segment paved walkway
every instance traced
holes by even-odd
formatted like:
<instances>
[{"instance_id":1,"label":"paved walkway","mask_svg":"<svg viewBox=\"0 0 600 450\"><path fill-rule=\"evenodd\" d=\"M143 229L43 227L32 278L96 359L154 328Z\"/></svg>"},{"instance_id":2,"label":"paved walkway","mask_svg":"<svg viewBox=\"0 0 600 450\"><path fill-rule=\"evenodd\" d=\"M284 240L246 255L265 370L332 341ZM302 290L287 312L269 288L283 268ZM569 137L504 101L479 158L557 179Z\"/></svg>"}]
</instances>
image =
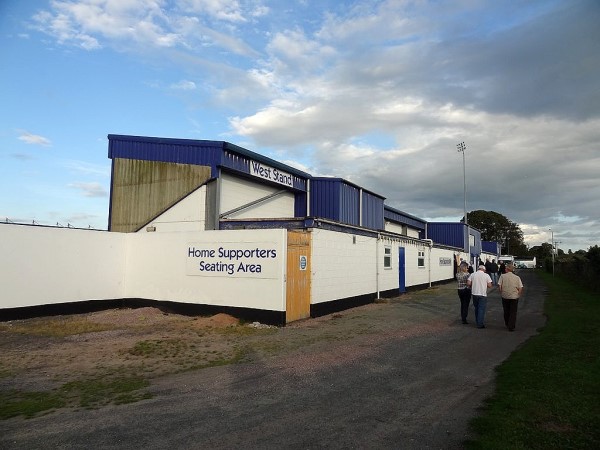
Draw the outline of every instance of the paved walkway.
<instances>
[{"instance_id":1,"label":"paved walkway","mask_svg":"<svg viewBox=\"0 0 600 450\"><path fill-rule=\"evenodd\" d=\"M0 422L0 449L223 449L246 448L275 449L346 448L369 449L459 449L467 435L467 424L494 388L495 367L546 323L542 313L545 289L533 273L524 270L519 273L527 286L520 304L516 332L510 333L504 328L501 303L497 290L492 290L489 296L486 329L476 329L471 306L469 326L460 324L458 297L453 283L401 297L388 303L353 309L331 317L281 329L279 338L313 340L315 344L275 358L258 358L252 363L217 367L168 377L152 384L154 398L133 404L107 407L99 410L61 411L29 420L18 418Z\"/></svg>"}]
</instances>

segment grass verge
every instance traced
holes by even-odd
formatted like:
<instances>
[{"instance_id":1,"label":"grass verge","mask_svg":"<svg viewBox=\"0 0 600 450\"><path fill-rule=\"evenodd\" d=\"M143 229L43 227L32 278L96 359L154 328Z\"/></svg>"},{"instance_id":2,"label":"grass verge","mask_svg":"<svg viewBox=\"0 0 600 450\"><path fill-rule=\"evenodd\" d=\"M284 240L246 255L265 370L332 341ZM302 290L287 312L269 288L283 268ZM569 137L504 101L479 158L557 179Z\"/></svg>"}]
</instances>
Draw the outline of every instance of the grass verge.
<instances>
[{"instance_id":1,"label":"grass verge","mask_svg":"<svg viewBox=\"0 0 600 450\"><path fill-rule=\"evenodd\" d=\"M482 415L470 422L477 439L465 443L466 449L599 449L600 443L600 294L590 292L567 281L544 273L538 273L548 286L549 294L545 304L545 310L548 320L543 330L510 356L497 370L497 387L494 395L487 401Z\"/></svg>"},{"instance_id":2,"label":"grass verge","mask_svg":"<svg viewBox=\"0 0 600 450\"><path fill-rule=\"evenodd\" d=\"M0 391L0 421L13 417L22 416L29 418L58 409L70 406L90 409L100 407L111 403L116 404L132 403L143 399L150 398L150 394L143 391L149 385L148 381L140 377L122 376L118 377L86 379L67 383L57 389L46 392L33 392L13 390L7 391Z\"/></svg>"}]
</instances>

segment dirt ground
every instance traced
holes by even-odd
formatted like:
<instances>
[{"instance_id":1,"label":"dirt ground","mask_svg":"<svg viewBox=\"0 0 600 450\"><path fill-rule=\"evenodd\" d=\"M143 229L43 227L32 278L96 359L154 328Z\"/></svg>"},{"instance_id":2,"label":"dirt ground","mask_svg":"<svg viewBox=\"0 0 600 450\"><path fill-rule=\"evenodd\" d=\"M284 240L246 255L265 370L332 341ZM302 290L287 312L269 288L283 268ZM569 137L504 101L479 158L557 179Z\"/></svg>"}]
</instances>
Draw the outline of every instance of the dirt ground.
<instances>
[{"instance_id":1,"label":"dirt ground","mask_svg":"<svg viewBox=\"0 0 600 450\"><path fill-rule=\"evenodd\" d=\"M349 330L332 337L324 330L314 333L324 323L336 321L339 329L340 319L348 314L366 313L382 306L373 304L328 316L291 323L284 328L257 323L241 323L237 318L222 313L207 317L192 317L164 312L152 307L114 309L83 314L43 317L5 322L0 322L0 389L31 391L49 391L71 382L109 377L115 374L153 379L172 374L219 365L251 361L257 358L270 357L322 341L343 339ZM310 336L302 333L303 329L313 330Z\"/></svg>"},{"instance_id":2,"label":"dirt ground","mask_svg":"<svg viewBox=\"0 0 600 450\"><path fill-rule=\"evenodd\" d=\"M503 324L501 303L497 290L490 291L485 331L471 325L461 325L455 282L381 302L279 327L240 323L232 316L190 317L164 313L154 308L122 309L70 316L40 318L0 323L0 393L13 390L52 391L72 382L115 377L141 377L148 382L142 389L150 395L128 404L106 404L86 409L72 404L29 419L14 417L0 422L0 447L17 449L48 448L189 448L432 448L459 449L468 435L467 424L494 388L495 368L545 323L543 312L544 288L532 273L523 278L526 289L520 305L516 332L510 334Z\"/></svg>"},{"instance_id":3,"label":"dirt ground","mask_svg":"<svg viewBox=\"0 0 600 450\"><path fill-rule=\"evenodd\" d=\"M30 391L44 391L56 388L66 383L84 379L97 378L117 373L153 378L172 373L224 363L239 359L242 337L249 338L275 332L274 327L258 324L240 325L238 319L226 314L217 314L211 317L191 317L163 312L157 308L144 307L135 309L128 308L108 310L84 314L44 317L0 323L0 388L6 388Z\"/></svg>"}]
</instances>

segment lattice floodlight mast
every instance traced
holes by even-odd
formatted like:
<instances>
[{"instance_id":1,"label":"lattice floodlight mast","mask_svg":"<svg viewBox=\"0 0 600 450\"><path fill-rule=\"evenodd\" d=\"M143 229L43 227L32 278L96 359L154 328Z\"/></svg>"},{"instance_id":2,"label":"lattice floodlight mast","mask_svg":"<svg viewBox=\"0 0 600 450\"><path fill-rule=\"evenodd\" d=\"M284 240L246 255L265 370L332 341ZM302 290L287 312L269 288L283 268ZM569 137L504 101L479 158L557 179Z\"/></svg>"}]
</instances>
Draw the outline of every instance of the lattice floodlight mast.
<instances>
[{"instance_id":1,"label":"lattice floodlight mast","mask_svg":"<svg viewBox=\"0 0 600 450\"><path fill-rule=\"evenodd\" d=\"M464 142L460 142L457 146L458 153L462 153L463 167L463 180L464 214L464 222L467 227L467 243L466 245L467 251L470 255L470 234L468 224L466 192L466 169L465 158L466 146Z\"/></svg>"}]
</instances>

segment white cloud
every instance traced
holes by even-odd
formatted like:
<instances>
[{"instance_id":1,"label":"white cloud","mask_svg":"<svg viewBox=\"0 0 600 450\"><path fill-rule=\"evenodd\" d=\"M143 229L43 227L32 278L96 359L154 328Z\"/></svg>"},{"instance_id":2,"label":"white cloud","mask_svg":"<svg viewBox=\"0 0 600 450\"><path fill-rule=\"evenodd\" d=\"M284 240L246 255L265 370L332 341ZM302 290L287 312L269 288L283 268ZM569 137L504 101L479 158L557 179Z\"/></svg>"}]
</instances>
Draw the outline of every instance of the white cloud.
<instances>
[{"instance_id":1,"label":"white cloud","mask_svg":"<svg viewBox=\"0 0 600 450\"><path fill-rule=\"evenodd\" d=\"M84 161L69 161L65 163L65 167L69 169L72 172L86 175L90 175L99 176L105 178L110 176L110 165L97 165L88 163Z\"/></svg>"},{"instance_id":2,"label":"white cloud","mask_svg":"<svg viewBox=\"0 0 600 450\"><path fill-rule=\"evenodd\" d=\"M69 187L77 189L82 191L83 195L86 197L107 197L108 194L105 188L99 183L94 182L90 183L83 183L79 182L77 183L73 183L69 184Z\"/></svg>"},{"instance_id":3,"label":"white cloud","mask_svg":"<svg viewBox=\"0 0 600 450\"><path fill-rule=\"evenodd\" d=\"M196 90L197 86L196 85L193 81L186 80L182 80L176 83L175 83L170 86L171 89L188 91L191 90Z\"/></svg>"},{"instance_id":4,"label":"white cloud","mask_svg":"<svg viewBox=\"0 0 600 450\"><path fill-rule=\"evenodd\" d=\"M154 49L171 49L178 48L186 50L200 51L208 45L225 49L239 55L255 57L258 53L241 38L235 35L235 28L226 32L220 23L246 23L246 17L260 17L267 13L269 9L258 3L245 7L235 0L181 0L170 4L162 0L55 0L49 5L49 9L37 12L33 17L33 27L55 38L59 44L77 46L87 50L96 50L109 45L121 50L132 50L150 52ZM210 19L214 19L217 23L209 25Z\"/></svg>"},{"instance_id":5,"label":"white cloud","mask_svg":"<svg viewBox=\"0 0 600 450\"><path fill-rule=\"evenodd\" d=\"M38 135L33 134L23 130L24 131L20 131L20 135L18 139L28 144L46 146L51 146L51 142L48 138Z\"/></svg>"},{"instance_id":6,"label":"white cloud","mask_svg":"<svg viewBox=\"0 0 600 450\"><path fill-rule=\"evenodd\" d=\"M235 0L185 0L181 2L186 10L197 13L204 13L216 19L233 22L242 22L246 21L239 1Z\"/></svg>"}]
</instances>

